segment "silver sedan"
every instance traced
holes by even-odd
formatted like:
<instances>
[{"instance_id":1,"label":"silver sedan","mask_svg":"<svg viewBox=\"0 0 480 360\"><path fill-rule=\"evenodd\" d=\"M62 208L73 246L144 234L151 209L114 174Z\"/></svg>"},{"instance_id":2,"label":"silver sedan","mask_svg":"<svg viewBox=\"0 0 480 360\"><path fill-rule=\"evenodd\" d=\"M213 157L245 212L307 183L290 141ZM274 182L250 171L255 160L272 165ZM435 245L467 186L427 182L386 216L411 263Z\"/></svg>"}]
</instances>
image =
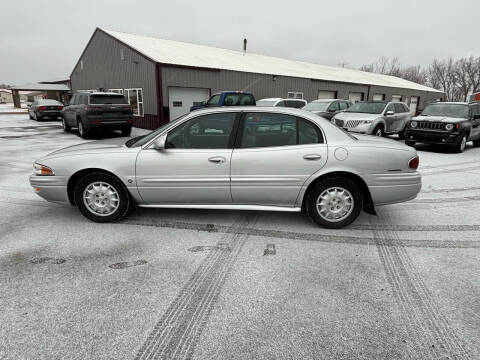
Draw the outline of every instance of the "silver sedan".
<instances>
[{"instance_id":1,"label":"silver sedan","mask_svg":"<svg viewBox=\"0 0 480 360\"><path fill-rule=\"evenodd\" d=\"M122 219L133 206L146 207L284 211L297 212L304 211L313 221L326 228L341 228L353 222L362 210L375 215L375 206L407 201L416 197L421 188L421 175L417 172L418 158L415 149L393 140L364 135L352 136L328 121L310 112L291 108L230 107L196 111L167 124L144 136L130 139L121 138L84 143L56 151L36 161L30 182L36 193L49 201L70 203L77 206L86 217L97 222L113 222Z\"/></svg>"}]
</instances>

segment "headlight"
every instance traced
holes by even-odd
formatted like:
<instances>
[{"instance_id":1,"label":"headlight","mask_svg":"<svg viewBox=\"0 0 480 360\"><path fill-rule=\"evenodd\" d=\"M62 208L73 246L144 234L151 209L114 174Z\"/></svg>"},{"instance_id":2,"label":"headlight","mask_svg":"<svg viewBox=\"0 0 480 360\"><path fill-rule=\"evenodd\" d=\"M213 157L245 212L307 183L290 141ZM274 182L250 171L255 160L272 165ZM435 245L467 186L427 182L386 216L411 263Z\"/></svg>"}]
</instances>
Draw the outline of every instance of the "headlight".
<instances>
[{"instance_id":1,"label":"headlight","mask_svg":"<svg viewBox=\"0 0 480 360\"><path fill-rule=\"evenodd\" d=\"M446 124L445 128L448 132L449 131L453 130L454 126L454 124Z\"/></svg>"},{"instance_id":2,"label":"headlight","mask_svg":"<svg viewBox=\"0 0 480 360\"><path fill-rule=\"evenodd\" d=\"M412 128L416 128L417 126L417 122L415 121L411 121L410 124L411 129Z\"/></svg>"},{"instance_id":3,"label":"headlight","mask_svg":"<svg viewBox=\"0 0 480 360\"><path fill-rule=\"evenodd\" d=\"M368 124L372 123L372 120L364 120L360 123L364 124Z\"/></svg>"},{"instance_id":4,"label":"headlight","mask_svg":"<svg viewBox=\"0 0 480 360\"><path fill-rule=\"evenodd\" d=\"M36 163L34 163L33 167L33 171L35 175L44 176L50 176L54 175L54 173L52 169L46 166Z\"/></svg>"}]
</instances>

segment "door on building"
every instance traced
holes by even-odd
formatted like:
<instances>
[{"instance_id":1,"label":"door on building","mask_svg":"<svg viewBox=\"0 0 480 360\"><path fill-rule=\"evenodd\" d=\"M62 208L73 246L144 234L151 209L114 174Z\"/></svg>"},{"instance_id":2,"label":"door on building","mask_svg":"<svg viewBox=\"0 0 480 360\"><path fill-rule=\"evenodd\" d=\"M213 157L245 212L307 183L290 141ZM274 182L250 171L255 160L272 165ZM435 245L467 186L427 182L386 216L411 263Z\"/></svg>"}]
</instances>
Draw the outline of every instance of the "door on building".
<instances>
[{"instance_id":1,"label":"door on building","mask_svg":"<svg viewBox=\"0 0 480 360\"><path fill-rule=\"evenodd\" d=\"M318 99L336 99L337 97L337 92L335 91L331 91L319 90L318 93Z\"/></svg>"},{"instance_id":2,"label":"door on building","mask_svg":"<svg viewBox=\"0 0 480 360\"><path fill-rule=\"evenodd\" d=\"M210 96L210 90L205 88L193 88L173 87L169 87L168 90L170 121L190 112L190 107L197 104L207 100Z\"/></svg>"},{"instance_id":3,"label":"door on building","mask_svg":"<svg viewBox=\"0 0 480 360\"><path fill-rule=\"evenodd\" d=\"M412 116L415 116L418 108L418 102L419 98L418 97L414 97L412 96L410 100L410 112Z\"/></svg>"},{"instance_id":4,"label":"door on building","mask_svg":"<svg viewBox=\"0 0 480 360\"><path fill-rule=\"evenodd\" d=\"M349 100L353 103L360 102L358 101L363 101L363 93L357 92L350 92L349 95Z\"/></svg>"},{"instance_id":5,"label":"door on building","mask_svg":"<svg viewBox=\"0 0 480 360\"><path fill-rule=\"evenodd\" d=\"M385 94L373 94L373 101L384 101L385 99Z\"/></svg>"}]
</instances>

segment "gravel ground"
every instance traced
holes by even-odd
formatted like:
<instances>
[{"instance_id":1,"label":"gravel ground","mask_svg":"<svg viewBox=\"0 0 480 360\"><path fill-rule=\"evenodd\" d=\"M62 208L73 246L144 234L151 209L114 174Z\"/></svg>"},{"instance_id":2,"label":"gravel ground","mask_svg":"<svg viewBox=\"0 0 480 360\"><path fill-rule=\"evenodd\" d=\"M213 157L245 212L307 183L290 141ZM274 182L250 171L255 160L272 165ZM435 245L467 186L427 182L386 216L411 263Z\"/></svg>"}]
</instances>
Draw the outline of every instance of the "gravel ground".
<instances>
[{"instance_id":1,"label":"gravel ground","mask_svg":"<svg viewBox=\"0 0 480 360\"><path fill-rule=\"evenodd\" d=\"M153 358L236 359L480 359L480 150L469 146L463 154L451 154L440 148L419 145L424 187L419 197L411 202L377 208L378 216L363 215L349 228L337 231L321 229L299 214L258 212L171 210L143 210L116 224L97 224L87 221L75 208L48 203L34 194L27 181L34 159L56 149L85 141L74 134L63 133L59 122L37 122L29 120L27 115L0 115L0 199L4 205L0 217L0 359L148 359ZM135 128L132 136L145 132Z\"/></svg>"}]
</instances>

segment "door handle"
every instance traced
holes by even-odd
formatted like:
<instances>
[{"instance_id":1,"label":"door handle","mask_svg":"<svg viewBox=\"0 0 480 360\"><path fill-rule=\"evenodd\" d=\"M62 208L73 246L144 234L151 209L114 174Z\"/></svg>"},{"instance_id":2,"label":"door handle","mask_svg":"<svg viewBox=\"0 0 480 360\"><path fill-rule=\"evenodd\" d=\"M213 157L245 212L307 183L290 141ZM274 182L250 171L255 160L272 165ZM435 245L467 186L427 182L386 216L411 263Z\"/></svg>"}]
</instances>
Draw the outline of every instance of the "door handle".
<instances>
[{"instance_id":1,"label":"door handle","mask_svg":"<svg viewBox=\"0 0 480 360\"><path fill-rule=\"evenodd\" d=\"M223 157L217 156L219 157L214 157L208 158L208 161L212 163L219 164L221 164L225 162L227 160Z\"/></svg>"},{"instance_id":2,"label":"door handle","mask_svg":"<svg viewBox=\"0 0 480 360\"><path fill-rule=\"evenodd\" d=\"M303 158L306 160L318 160L322 158L322 156L318 154L308 154L303 156Z\"/></svg>"}]
</instances>

